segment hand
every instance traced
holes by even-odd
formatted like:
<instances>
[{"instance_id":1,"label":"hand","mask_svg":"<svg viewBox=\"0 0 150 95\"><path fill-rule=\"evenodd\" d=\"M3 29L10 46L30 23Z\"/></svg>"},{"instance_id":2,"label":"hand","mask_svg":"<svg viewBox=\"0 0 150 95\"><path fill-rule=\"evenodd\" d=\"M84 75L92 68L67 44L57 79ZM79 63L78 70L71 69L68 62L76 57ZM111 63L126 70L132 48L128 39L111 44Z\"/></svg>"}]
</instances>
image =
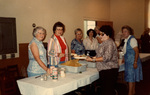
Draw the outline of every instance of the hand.
<instances>
[{"instance_id":1,"label":"hand","mask_svg":"<svg viewBox=\"0 0 150 95\"><path fill-rule=\"evenodd\" d=\"M64 53L60 53L59 52L58 57L64 57L66 55Z\"/></svg>"},{"instance_id":2,"label":"hand","mask_svg":"<svg viewBox=\"0 0 150 95\"><path fill-rule=\"evenodd\" d=\"M137 67L137 63L134 63L133 66L135 70Z\"/></svg>"},{"instance_id":3,"label":"hand","mask_svg":"<svg viewBox=\"0 0 150 95\"><path fill-rule=\"evenodd\" d=\"M50 68L48 68L47 71L48 74L50 74Z\"/></svg>"},{"instance_id":4,"label":"hand","mask_svg":"<svg viewBox=\"0 0 150 95\"><path fill-rule=\"evenodd\" d=\"M92 61L92 58L91 57L87 57L86 60L87 61Z\"/></svg>"}]
</instances>

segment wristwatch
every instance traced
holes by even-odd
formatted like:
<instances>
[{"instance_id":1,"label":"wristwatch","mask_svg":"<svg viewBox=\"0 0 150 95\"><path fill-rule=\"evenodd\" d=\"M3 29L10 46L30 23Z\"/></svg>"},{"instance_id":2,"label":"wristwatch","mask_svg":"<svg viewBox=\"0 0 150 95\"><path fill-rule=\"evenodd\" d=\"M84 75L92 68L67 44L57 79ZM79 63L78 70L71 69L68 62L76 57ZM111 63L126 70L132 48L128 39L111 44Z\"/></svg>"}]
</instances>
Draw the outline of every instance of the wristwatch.
<instances>
[{"instance_id":1,"label":"wristwatch","mask_svg":"<svg viewBox=\"0 0 150 95\"><path fill-rule=\"evenodd\" d=\"M96 59L92 59L93 62L96 62Z\"/></svg>"}]
</instances>

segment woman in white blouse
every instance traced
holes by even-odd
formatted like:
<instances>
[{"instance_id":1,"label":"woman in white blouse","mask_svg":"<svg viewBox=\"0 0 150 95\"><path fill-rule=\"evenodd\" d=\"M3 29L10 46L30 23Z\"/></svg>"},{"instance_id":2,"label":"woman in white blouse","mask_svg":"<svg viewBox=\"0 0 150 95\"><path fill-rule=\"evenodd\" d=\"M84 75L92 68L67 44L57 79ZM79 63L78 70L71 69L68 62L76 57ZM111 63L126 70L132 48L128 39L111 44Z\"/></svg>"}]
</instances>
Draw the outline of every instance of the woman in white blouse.
<instances>
[{"instance_id":1,"label":"woman in white blouse","mask_svg":"<svg viewBox=\"0 0 150 95\"><path fill-rule=\"evenodd\" d=\"M93 29L89 29L87 32L87 36L83 41L84 47L85 45L85 50L96 50L98 47L98 42L96 38L94 37L96 37L96 33Z\"/></svg>"},{"instance_id":2,"label":"woman in white blouse","mask_svg":"<svg viewBox=\"0 0 150 95\"><path fill-rule=\"evenodd\" d=\"M133 35L133 33L134 33L132 28L130 26L126 25L122 27L122 29L123 37L125 38L124 42L125 42L123 49L124 56L125 66L125 78L124 76L125 81L129 83L129 87L127 88L129 88L128 95L135 95L135 82L140 82L138 81L143 80L142 69L142 65L139 57L139 53L137 41Z\"/></svg>"}]
</instances>

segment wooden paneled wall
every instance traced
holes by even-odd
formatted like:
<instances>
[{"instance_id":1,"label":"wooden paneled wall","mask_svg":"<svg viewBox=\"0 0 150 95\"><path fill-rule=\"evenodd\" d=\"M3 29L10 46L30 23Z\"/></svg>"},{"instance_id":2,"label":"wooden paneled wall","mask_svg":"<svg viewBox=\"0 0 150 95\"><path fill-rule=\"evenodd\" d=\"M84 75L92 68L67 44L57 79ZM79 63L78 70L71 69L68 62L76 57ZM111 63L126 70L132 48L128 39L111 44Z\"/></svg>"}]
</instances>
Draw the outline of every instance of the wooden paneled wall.
<instances>
[{"instance_id":1,"label":"wooden paneled wall","mask_svg":"<svg viewBox=\"0 0 150 95\"><path fill-rule=\"evenodd\" d=\"M0 68L7 67L7 66L17 64L18 66L19 72L21 76L25 76L26 78L27 74L26 69L28 65L29 62L28 57L28 43L20 43L19 46L19 58L4 59L0 60Z\"/></svg>"}]
</instances>

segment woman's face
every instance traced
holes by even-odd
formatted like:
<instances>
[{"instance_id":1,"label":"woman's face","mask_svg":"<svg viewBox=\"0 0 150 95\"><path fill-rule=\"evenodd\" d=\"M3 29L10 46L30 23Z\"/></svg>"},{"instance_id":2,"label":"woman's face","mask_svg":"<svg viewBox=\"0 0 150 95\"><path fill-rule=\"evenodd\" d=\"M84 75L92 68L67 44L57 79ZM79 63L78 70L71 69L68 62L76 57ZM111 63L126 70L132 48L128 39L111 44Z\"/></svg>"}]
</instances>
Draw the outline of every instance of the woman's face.
<instances>
[{"instance_id":1,"label":"woman's face","mask_svg":"<svg viewBox=\"0 0 150 95\"><path fill-rule=\"evenodd\" d=\"M76 34L76 39L77 39L81 40L83 36L83 35L81 31L77 31Z\"/></svg>"},{"instance_id":2,"label":"woman's face","mask_svg":"<svg viewBox=\"0 0 150 95\"><path fill-rule=\"evenodd\" d=\"M93 31L90 31L89 33L89 37L93 37Z\"/></svg>"},{"instance_id":3,"label":"woman's face","mask_svg":"<svg viewBox=\"0 0 150 95\"><path fill-rule=\"evenodd\" d=\"M125 39L128 38L128 37L130 34L128 30L127 29L123 29L122 32L122 34Z\"/></svg>"},{"instance_id":4,"label":"woman's face","mask_svg":"<svg viewBox=\"0 0 150 95\"><path fill-rule=\"evenodd\" d=\"M39 41L43 41L45 39L46 35L46 33L44 31L40 30L38 30L35 36Z\"/></svg>"},{"instance_id":5,"label":"woman's face","mask_svg":"<svg viewBox=\"0 0 150 95\"><path fill-rule=\"evenodd\" d=\"M59 36L63 35L63 27L56 27L55 34L55 35Z\"/></svg>"},{"instance_id":6,"label":"woman's face","mask_svg":"<svg viewBox=\"0 0 150 95\"><path fill-rule=\"evenodd\" d=\"M100 32L98 28L95 29L96 34L99 34Z\"/></svg>"},{"instance_id":7,"label":"woman's face","mask_svg":"<svg viewBox=\"0 0 150 95\"><path fill-rule=\"evenodd\" d=\"M103 32L100 31L100 35L101 41L103 41L107 40L108 36Z\"/></svg>"}]
</instances>

